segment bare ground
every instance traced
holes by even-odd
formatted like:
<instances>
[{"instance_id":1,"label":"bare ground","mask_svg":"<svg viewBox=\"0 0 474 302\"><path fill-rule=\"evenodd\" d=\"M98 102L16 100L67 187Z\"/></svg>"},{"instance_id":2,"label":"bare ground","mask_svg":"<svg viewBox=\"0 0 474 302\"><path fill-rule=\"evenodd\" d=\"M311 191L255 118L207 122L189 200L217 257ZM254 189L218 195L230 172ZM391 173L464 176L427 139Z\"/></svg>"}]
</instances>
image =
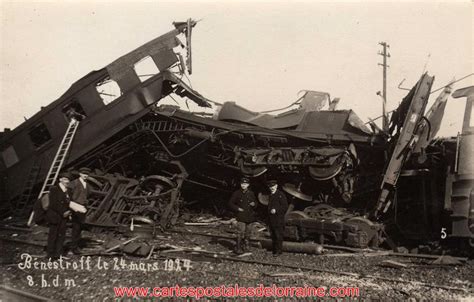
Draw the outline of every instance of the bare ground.
<instances>
[{"instance_id":1,"label":"bare ground","mask_svg":"<svg viewBox=\"0 0 474 302\"><path fill-rule=\"evenodd\" d=\"M356 253L352 255L344 252L328 250L322 255L314 255L291 253L285 253L279 257L273 258L271 252L253 246L251 255L239 257L232 253L232 240L215 238L184 233L161 233L160 237L146 242L156 247L149 260L144 257L133 257L123 254L108 256L93 255L90 259L91 269L76 268L43 270L31 268L22 270L18 265L23 262L21 254L39 255L44 254L42 247L6 241L2 241L2 253L0 270L3 285L59 301L114 301L114 287L123 286L141 287L186 286L200 287L233 286L237 284L242 287L270 286L274 284L278 286L308 286L328 288L335 287L359 287L359 296L344 299L366 300L373 299L382 301L416 299L449 301L456 300L474 300L474 263L472 259L461 265L433 265L428 259L402 258L393 256ZM181 226L176 229L183 231L195 231L227 235L228 226L212 227L195 227ZM392 260L407 266L402 268L392 268L381 265L383 260ZM22 238L13 230L1 230L0 235L4 238ZM81 256L70 254L65 262L80 264ZM169 246L195 248L196 252L169 250ZM106 241L112 237L111 232L92 235ZM109 268L98 267L99 257L101 262L108 262ZM189 259L191 268L186 269L183 259ZM247 263L236 260L238 259L254 261L259 263ZM176 268L176 259L180 259L180 270ZM300 266L300 269L280 266L281 265ZM124 268L114 266L121 263L126 264ZM52 284L56 277L58 281L58 287ZM42 278L50 285L45 287ZM43 257L37 261L48 262ZM336 299L326 296L324 300ZM169 266L173 261L173 269Z\"/></svg>"}]
</instances>

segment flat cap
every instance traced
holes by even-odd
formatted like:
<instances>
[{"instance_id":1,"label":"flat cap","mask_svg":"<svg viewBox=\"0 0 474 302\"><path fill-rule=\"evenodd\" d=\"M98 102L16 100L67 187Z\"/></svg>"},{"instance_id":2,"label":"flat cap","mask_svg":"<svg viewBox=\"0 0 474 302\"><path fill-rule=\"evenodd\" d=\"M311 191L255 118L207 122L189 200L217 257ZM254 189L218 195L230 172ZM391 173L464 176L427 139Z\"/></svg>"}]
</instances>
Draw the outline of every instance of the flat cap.
<instances>
[{"instance_id":1,"label":"flat cap","mask_svg":"<svg viewBox=\"0 0 474 302\"><path fill-rule=\"evenodd\" d=\"M267 186L273 186L277 184L277 181L273 179L268 180L266 182Z\"/></svg>"},{"instance_id":2,"label":"flat cap","mask_svg":"<svg viewBox=\"0 0 474 302\"><path fill-rule=\"evenodd\" d=\"M90 169L86 167L83 167L79 169L79 173L88 174L92 173L91 172L91 169Z\"/></svg>"},{"instance_id":3,"label":"flat cap","mask_svg":"<svg viewBox=\"0 0 474 302\"><path fill-rule=\"evenodd\" d=\"M65 178L71 179L71 176L69 172L62 172L58 175L58 179Z\"/></svg>"},{"instance_id":4,"label":"flat cap","mask_svg":"<svg viewBox=\"0 0 474 302\"><path fill-rule=\"evenodd\" d=\"M247 177L243 177L240 179L240 183L250 183L249 179Z\"/></svg>"}]
</instances>

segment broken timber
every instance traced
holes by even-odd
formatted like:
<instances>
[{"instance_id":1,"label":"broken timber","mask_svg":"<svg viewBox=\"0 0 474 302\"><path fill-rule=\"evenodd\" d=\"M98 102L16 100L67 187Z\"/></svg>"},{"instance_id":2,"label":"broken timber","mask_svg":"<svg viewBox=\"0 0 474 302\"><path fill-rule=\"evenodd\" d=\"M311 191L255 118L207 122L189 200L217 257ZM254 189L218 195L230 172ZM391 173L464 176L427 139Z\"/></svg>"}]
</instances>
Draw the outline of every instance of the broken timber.
<instances>
[{"instance_id":1,"label":"broken timber","mask_svg":"<svg viewBox=\"0 0 474 302\"><path fill-rule=\"evenodd\" d=\"M305 253L308 254L322 254L324 248L320 245L315 243L306 243L296 242L284 241L282 247L283 252ZM258 241L262 246L263 248L270 249L272 248L272 240L268 239L258 239Z\"/></svg>"}]
</instances>

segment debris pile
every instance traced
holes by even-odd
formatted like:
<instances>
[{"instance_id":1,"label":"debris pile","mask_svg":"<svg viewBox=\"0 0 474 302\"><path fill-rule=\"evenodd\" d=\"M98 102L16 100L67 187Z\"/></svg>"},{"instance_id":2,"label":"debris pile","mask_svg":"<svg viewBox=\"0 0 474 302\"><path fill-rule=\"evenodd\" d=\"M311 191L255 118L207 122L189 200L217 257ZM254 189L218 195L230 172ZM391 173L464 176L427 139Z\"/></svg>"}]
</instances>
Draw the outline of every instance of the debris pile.
<instances>
[{"instance_id":1,"label":"debris pile","mask_svg":"<svg viewBox=\"0 0 474 302\"><path fill-rule=\"evenodd\" d=\"M0 136L0 148L4 165L0 165L0 201L2 206L11 205L12 212L30 215L33 206L54 183L60 170L75 171L79 166L94 170L88 182L93 188L88 200L86 221L90 226L106 228L131 228L130 232L146 234L150 228L168 229L177 223L185 206L195 205L214 209L220 220L225 214L225 204L241 176L249 177L252 189L259 197L260 222L265 223L265 199L268 194L266 180L275 179L289 199L291 211L287 213L286 239L294 241L315 241L322 245L335 244L355 248L379 247L385 244L392 249L411 241L417 244L435 240L453 238L464 252L472 251L474 239L471 192L473 187L472 138L473 129L470 122L474 92L472 87L457 90L452 97L467 97L463 131L456 139L435 139L454 82L442 87L431 108L427 109L434 77L425 72L411 89L391 116L389 124L380 129L371 121L365 124L353 110L335 110L340 98L331 99L330 93L307 90L286 108L262 112L253 112L232 102L217 103L208 99L190 87L182 78L191 74L191 35L197 23L190 19L185 22L175 22L173 30L141 46L99 70L89 73L72 85L65 94L18 127ZM157 66L155 74L138 74L136 66L146 60ZM178 103L177 99L210 112L193 112L188 107L165 104L168 97ZM223 221L188 221L188 226L222 226Z\"/></svg>"}]
</instances>

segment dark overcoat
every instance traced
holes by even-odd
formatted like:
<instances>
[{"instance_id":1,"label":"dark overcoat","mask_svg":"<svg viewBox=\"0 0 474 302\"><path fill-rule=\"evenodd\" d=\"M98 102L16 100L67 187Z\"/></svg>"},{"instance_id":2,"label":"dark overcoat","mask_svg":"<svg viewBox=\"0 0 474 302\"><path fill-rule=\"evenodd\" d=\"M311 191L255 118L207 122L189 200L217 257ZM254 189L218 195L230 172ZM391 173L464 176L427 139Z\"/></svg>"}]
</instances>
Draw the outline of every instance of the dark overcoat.
<instances>
[{"instance_id":1,"label":"dark overcoat","mask_svg":"<svg viewBox=\"0 0 474 302\"><path fill-rule=\"evenodd\" d=\"M59 186L52 186L49 191L49 205L46 213L47 221L51 224L58 224L61 220L66 219L63 215L67 211L69 210L69 206L70 198L72 195L72 191L68 188L65 194Z\"/></svg>"},{"instance_id":2,"label":"dark overcoat","mask_svg":"<svg viewBox=\"0 0 474 302\"><path fill-rule=\"evenodd\" d=\"M255 222L256 217L255 213L255 209L257 205L257 201L254 192L248 189L245 193L243 190L239 189L239 190L235 191L231 197L228 204L230 209L236 212L236 220L242 222L246 223L250 223ZM242 208L243 212L238 211L238 208Z\"/></svg>"},{"instance_id":3,"label":"dark overcoat","mask_svg":"<svg viewBox=\"0 0 474 302\"><path fill-rule=\"evenodd\" d=\"M268 213L268 221L271 226L285 226L285 215L288 208L288 204L287 199L285 195L282 191L278 190L273 194L269 194ZM275 209L276 213L272 214L270 210Z\"/></svg>"}]
</instances>

